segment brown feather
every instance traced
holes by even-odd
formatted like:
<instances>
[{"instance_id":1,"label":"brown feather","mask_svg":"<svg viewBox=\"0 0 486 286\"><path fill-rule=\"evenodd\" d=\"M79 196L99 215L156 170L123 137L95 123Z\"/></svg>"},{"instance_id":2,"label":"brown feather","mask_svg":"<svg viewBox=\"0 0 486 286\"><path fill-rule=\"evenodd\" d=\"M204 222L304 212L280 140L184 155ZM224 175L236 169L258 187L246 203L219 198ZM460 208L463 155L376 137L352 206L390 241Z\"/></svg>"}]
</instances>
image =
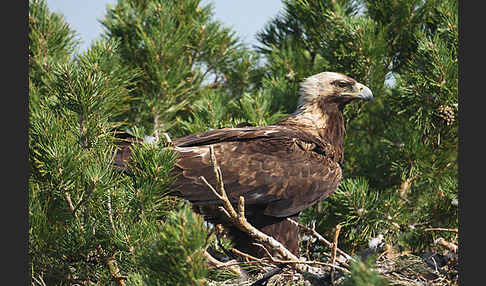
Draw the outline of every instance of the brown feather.
<instances>
[{"instance_id":1,"label":"brown feather","mask_svg":"<svg viewBox=\"0 0 486 286\"><path fill-rule=\"evenodd\" d=\"M231 129L211 131L200 134L195 138L183 138L174 142L180 158L173 172L181 174L173 185L177 195L181 196L196 204L211 204L219 202L198 177L203 176L212 184L216 185L215 177L209 161L209 147L200 143L210 141L215 142L216 135L220 133L221 137L218 143L212 143L218 163L222 169L224 185L230 199L236 203L240 195L245 197L245 201L248 205L265 203L264 214L279 217L284 217L296 214L316 202L330 195L336 188L341 175L341 171L339 165L328 157L326 152L332 152L332 146L318 140L311 135L299 130L282 126L271 126L240 129ZM314 149L306 150L310 145Z\"/></svg>"}]
</instances>

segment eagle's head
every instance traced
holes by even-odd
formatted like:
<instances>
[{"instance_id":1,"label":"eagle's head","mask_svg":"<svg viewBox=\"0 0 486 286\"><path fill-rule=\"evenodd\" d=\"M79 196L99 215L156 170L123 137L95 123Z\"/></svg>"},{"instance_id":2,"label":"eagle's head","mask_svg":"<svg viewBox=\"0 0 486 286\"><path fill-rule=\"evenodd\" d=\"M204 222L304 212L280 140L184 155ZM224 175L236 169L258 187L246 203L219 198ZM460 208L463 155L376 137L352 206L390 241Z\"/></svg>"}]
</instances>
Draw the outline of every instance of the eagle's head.
<instances>
[{"instance_id":1,"label":"eagle's head","mask_svg":"<svg viewBox=\"0 0 486 286\"><path fill-rule=\"evenodd\" d=\"M336 106L341 110L348 103L357 99L368 100L368 101L373 99L373 95L370 89L366 86L358 82L352 78L342 74L333 72L323 72L306 78L301 84L299 92L300 96L298 104L298 113L308 111L306 110L313 107Z\"/></svg>"}]
</instances>

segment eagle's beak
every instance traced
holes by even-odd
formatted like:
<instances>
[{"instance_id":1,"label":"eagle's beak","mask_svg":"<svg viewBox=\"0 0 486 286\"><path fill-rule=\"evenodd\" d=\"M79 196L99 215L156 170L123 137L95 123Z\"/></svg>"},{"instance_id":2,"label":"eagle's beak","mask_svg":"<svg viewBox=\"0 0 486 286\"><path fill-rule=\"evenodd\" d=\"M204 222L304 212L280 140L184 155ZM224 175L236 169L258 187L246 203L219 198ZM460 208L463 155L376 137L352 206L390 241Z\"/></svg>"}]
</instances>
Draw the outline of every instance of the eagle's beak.
<instances>
[{"instance_id":1,"label":"eagle's beak","mask_svg":"<svg viewBox=\"0 0 486 286\"><path fill-rule=\"evenodd\" d=\"M358 92L357 97L364 100L368 101L372 101L373 99L373 94L369 88L363 84L357 83L356 85Z\"/></svg>"}]
</instances>

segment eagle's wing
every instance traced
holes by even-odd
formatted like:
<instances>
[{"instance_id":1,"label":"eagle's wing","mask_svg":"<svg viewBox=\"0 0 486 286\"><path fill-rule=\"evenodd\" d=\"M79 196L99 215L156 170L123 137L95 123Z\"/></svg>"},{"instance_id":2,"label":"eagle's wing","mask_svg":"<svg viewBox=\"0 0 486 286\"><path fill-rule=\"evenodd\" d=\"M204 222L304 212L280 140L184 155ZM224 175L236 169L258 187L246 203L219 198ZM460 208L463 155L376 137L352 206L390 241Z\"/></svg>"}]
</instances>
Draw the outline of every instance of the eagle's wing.
<instances>
[{"instance_id":1,"label":"eagle's wing","mask_svg":"<svg viewBox=\"0 0 486 286\"><path fill-rule=\"evenodd\" d=\"M210 164L209 145L213 145L216 158L221 168L226 192L231 201L236 202L240 195L244 197L247 205L262 206L266 215L281 217L293 215L328 196L335 191L341 178L341 170L338 164L329 158L327 153L327 145L306 132L279 126L236 128L221 129L192 135L174 140L179 159L173 171L178 175L174 185L176 192L193 203L202 205L218 203L217 199L199 177L204 176L212 185L216 186L215 175Z\"/></svg>"}]
</instances>

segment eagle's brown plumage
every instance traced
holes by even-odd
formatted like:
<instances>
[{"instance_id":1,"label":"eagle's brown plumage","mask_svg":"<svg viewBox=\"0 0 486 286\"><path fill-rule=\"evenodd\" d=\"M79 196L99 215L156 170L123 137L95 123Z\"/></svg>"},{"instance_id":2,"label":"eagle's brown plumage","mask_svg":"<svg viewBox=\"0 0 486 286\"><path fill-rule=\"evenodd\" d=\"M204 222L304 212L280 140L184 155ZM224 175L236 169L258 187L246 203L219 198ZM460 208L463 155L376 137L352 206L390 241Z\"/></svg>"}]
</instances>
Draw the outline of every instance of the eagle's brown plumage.
<instances>
[{"instance_id":1,"label":"eagle's brown plumage","mask_svg":"<svg viewBox=\"0 0 486 286\"><path fill-rule=\"evenodd\" d=\"M237 202L240 195L245 198L247 219L256 227L280 241L295 254L298 254L298 229L286 220L287 216L296 218L301 211L326 198L336 190L342 177L340 164L343 159L343 138L345 131L342 110L345 105L355 99L372 99L372 93L367 87L344 75L338 73L325 72L309 77L301 83L299 105L295 113L270 126L260 127L226 128L191 135L174 140L175 150L179 157L173 172L179 175L173 185L175 194L189 200L210 222L226 224L234 239L235 247L256 255L260 252L252 244L250 237L228 224L217 208L219 201L199 177L204 176L211 184L216 185L213 169L210 165L209 146L213 145L216 158L221 168L226 191L231 201ZM122 150L119 155L119 159L126 155Z\"/></svg>"}]
</instances>

